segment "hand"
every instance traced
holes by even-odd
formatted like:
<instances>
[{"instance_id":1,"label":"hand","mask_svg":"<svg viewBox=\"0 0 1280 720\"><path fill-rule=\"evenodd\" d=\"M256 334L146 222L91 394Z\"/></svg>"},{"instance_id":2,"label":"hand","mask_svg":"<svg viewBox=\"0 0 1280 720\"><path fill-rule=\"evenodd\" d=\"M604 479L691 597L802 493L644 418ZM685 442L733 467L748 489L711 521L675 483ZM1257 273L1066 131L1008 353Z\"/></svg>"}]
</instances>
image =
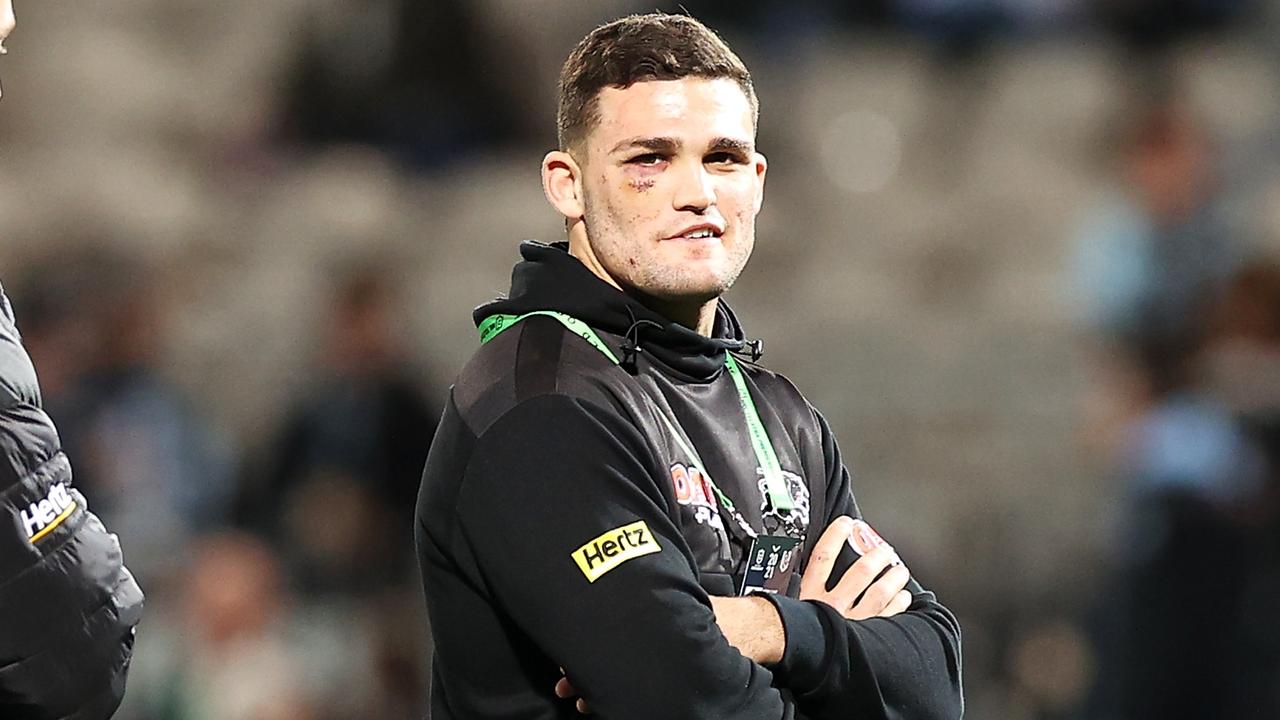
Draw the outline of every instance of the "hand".
<instances>
[{"instance_id":1,"label":"hand","mask_svg":"<svg viewBox=\"0 0 1280 720\"><path fill-rule=\"evenodd\" d=\"M877 547L858 559L830 592L826 588L835 562L844 544L848 543L854 527L853 519L843 515L829 526L817 542L801 581L800 598L818 600L834 608L849 620L861 620L873 617L888 617L906 611L913 597L904 587L910 578L909 570L902 564L893 548L887 544Z\"/></svg>"},{"instance_id":2,"label":"hand","mask_svg":"<svg viewBox=\"0 0 1280 720\"><path fill-rule=\"evenodd\" d=\"M567 677L563 668L560 668L562 676L556 684L554 688L554 692L557 697L564 699L575 698L578 694L575 688L574 689ZM575 702L575 706L578 712L582 714L589 714L589 709L584 699L578 697Z\"/></svg>"}]
</instances>

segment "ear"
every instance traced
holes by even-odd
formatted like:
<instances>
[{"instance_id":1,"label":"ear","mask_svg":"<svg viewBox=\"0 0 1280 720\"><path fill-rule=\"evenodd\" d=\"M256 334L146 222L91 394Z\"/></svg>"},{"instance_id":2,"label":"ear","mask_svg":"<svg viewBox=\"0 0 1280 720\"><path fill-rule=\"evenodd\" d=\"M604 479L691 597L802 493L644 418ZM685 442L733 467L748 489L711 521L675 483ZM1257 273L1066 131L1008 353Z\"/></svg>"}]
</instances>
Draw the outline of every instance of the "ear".
<instances>
[{"instance_id":1,"label":"ear","mask_svg":"<svg viewBox=\"0 0 1280 720\"><path fill-rule=\"evenodd\" d=\"M765 181L768 165L767 158L758 152L754 154L754 168L756 176L756 187L754 212L759 213L763 205Z\"/></svg>"},{"instance_id":2,"label":"ear","mask_svg":"<svg viewBox=\"0 0 1280 720\"><path fill-rule=\"evenodd\" d=\"M582 219L585 214L585 207L582 196L581 179L581 170L578 164L568 152L557 150L548 153L542 162L541 171L544 194L553 207L568 220L575 221Z\"/></svg>"}]
</instances>

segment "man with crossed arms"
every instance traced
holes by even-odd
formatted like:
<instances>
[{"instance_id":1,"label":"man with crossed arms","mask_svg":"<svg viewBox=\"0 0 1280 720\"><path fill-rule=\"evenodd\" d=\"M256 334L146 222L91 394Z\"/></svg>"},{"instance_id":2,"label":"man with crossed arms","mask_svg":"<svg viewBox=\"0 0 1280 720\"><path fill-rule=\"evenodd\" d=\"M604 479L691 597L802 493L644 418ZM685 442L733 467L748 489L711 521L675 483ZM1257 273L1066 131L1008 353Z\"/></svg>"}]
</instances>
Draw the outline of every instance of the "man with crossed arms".
<instances>
[{"instance_id":1,"label":"man with crossed arms","mask_svg":"<svg viewBox=\"0 0 1280 720\"><path fill-rule=\"evenodd\" d=\"M559 145L541 164L545 195L567 225L567 244L523 243L509 296L475 310L482 346L456 381L426 465L418 506L417 545L435 644L432 718L566 718L583 709L610 720L672 718L953 720L962 714L959 629L953 615L915 582L894 551L860 520L844 465L827 423L788 380L754 363L760 351L719 296L736 280L752 249L768 163L755 149L757 101L746 67L713 32L690 17L658 14L628 17L595 29L570 55L560 76Z\"/></svg>"}]
</instances>

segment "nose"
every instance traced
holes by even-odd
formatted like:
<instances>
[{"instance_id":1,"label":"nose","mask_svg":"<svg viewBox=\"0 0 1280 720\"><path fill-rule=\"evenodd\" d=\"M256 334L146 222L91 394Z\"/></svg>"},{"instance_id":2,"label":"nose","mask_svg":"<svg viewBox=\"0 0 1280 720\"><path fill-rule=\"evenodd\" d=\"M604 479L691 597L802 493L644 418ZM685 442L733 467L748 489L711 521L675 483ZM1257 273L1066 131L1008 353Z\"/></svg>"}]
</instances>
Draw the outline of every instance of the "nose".
<instances>
[{"instance_id":1,"label":"nose","mask_svg":"<svg viewBox=\"0 0 1280 720\"><path fill-rule=\"evenodd\" d=\"M675 195L673 200L675 209L692 211L701 214L716 203L715 190L712 177L700 162L687 164L680 172Z\"/></svg>"}]
</instances>

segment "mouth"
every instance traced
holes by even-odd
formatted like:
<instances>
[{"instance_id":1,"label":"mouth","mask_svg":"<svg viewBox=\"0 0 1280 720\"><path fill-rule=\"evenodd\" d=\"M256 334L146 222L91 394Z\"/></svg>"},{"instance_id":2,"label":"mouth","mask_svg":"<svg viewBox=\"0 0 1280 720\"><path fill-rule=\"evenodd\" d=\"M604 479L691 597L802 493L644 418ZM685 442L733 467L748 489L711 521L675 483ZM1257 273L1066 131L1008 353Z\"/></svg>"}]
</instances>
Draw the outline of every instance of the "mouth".
<instances>
[{"instance_id":1,"label":"mouth","mask_svg":"<svg viewBox=\"0 0 1280 720\"><path fill-rule=\"evenodd\" d=\"M688 227L676 234L666 239L671 240L702 241L718 240L722 237L725 231L724 227L720 225L712 223L703 223Z\"/></svg>"}]
</instances>

